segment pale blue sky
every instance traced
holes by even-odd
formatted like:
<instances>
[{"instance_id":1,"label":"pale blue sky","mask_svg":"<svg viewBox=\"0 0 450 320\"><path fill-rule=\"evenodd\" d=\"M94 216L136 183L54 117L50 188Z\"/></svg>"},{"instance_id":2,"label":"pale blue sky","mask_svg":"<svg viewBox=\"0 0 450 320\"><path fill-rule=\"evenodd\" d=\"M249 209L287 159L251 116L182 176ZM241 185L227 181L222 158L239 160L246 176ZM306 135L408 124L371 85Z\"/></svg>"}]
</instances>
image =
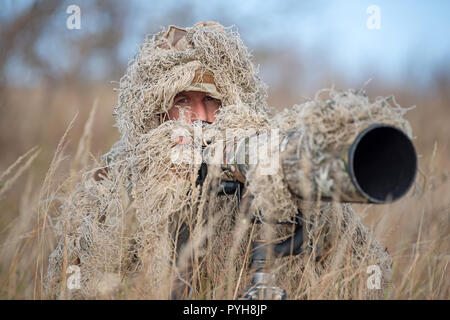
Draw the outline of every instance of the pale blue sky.
<instances>
[{"instance_id":1,"label":"pale blue sky","mask_svg":"<svg viewBox=\"0 0 450 320\"><path fill-rule=\"evenodd\" d=\"M448 69L450 65L450 1L444 0L423 1L419 0L338 0L292 1L201 1L171 1L135 2L137 15L154 19L158 14L186 6L186 22L194 22L204 20L216 20L226 25L232 24L236 26L246 44L251 48L262 46L293 46L309 57L313 65L321 65L321 58L333 68L335 73L356 82L364 82L373 74L390 82L402 81L406 78L418 84L426 84L434 71L443 67ZM376 5L380 8L381 28L377 30L367 29L366 22L369 17L366 11L370 5ZM123 57L131 56L136 47L125 43L121 53ZM136 31L135 43L139 43L140 37ZM134 23L138 26L142 21L136 19ZM175 19L166 23L178 24Z\"/></svg>"},{"instance_id":2,"label":"pale blue sky","mask_svg":"<svg viewBox=\"0 0 450 320\"><path fill-rule=\"evenodd\" d=\"M127 38L120 44L119 55L125 67L127 61L133 57L146 34L158 32L160 26L172 24L183 26L190 26L199 21L211 20L218 21L227 26L234 24L249 48L255 50L261 47L270 48L291 48L298 51L314 68L324 66L320 72L328 72L361 84L370 77L378 77L387 82L408 81L418 85L426 85L432 73L437 69L450 71L450 1L442 0L423 1L419 0L327 0L305 1L288 0L282 1L232 0L225 1L181 0L161 0L141 1L129 1L130 11L127 17L126 30ZM77 33L57 26L65 23L66 13L61 11L57 19L49 22L52 26L49 39L42 41L39 50L41 54L51 56L54 62L55 69L62 68L68 63L66 58L69 53L64 45L66 40L77 37ZM87 0L67 1L67 3L80 5L82 15L82 29L78 32L92 32L104 25L101 16L83 15L83 6L87 5ZM381 30L371 30L366 27L366 22L369 17L366 10L369 5L378 5L381 13ZM0 19L5 19L21 6L15 1L5 0ZM101 54L88 63L99 70L111 66L102 65ZM18 61L8 69L12 73L21 73ZM263 78L272 76L262 68ZM108 2L115 6L117 0ZM270 83L272 79L263 79ZM24 0L23 5L30 1Z\"/></svg>"}]
</instances>

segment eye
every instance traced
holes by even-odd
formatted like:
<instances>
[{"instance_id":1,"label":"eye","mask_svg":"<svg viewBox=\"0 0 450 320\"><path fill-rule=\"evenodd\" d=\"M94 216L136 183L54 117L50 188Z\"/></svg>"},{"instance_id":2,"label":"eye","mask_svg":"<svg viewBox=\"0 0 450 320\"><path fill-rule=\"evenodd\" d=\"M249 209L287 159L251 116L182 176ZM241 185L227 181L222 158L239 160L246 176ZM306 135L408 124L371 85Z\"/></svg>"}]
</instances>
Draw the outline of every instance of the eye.
<instances>
[{"instance_id":1,"label":"eye","mask_svg":"<svg viewBox=\"0 0 450 320\"><path fill-rule=\"evenodd\" d=\"M187 98L177 98L175 103L177 104L182 103L186 103L188 102Z\"/></svg>"},{"instance_id":2,"label":"eye","mask_svg":"<svg viewBox=\"0 0 450 320\"><path fill-rule=\"evenodd\" d=\"M204 100L206 101L204 102L208 102L209 105L213 104L216 107L220 107L221 105L221 101L218 99L214 98L210 96L205 96Z\"/></svg>"}]
</instances>

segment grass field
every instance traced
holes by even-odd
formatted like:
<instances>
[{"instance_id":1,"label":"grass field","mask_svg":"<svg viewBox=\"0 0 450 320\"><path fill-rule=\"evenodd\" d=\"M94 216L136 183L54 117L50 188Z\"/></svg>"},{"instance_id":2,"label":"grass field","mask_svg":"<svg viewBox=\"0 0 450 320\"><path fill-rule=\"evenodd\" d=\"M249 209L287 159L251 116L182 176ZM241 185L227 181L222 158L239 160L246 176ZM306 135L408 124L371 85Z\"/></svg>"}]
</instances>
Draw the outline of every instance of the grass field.
<instances>
[{"instance_id":1,"label":"grass field","mask_svg":"<svg viewBox=\"0 0 450 320\"><path fill-rule=\"evenodd\" d=\"M48 254L55 244L47 217L56 209L54 202L42 201L57 194L58 186L69 177L75 177L82 172L83 163L94 159L105 153L118 138L112 114L117 97L110 85L55 84L44 88L34 89L6 88L0 111L0 299L44 299L41 279L46 269ZM414 190L398 202L388 205L355 205L354 207L382 244L387 247L394 260L393 285L386 299L450 299L450 294L450 161L450 88L447 81L430 89L415 90L404 88L368 88L368 96L395 94L398 103L403 106L417 105L407 116L411 123L415 137L414 143L419 154L419 172ZM99 104L92 131L84 142L89 142L81 158L76 157L79 142L83 135L83 128L95 101ZM288 96L280 89L270 90L270 105L287 107L298 97ZM58 145L76 114L77 115L62 144ZM31 150L23 159L18 158Z\"/></svg>"}]
</instances>

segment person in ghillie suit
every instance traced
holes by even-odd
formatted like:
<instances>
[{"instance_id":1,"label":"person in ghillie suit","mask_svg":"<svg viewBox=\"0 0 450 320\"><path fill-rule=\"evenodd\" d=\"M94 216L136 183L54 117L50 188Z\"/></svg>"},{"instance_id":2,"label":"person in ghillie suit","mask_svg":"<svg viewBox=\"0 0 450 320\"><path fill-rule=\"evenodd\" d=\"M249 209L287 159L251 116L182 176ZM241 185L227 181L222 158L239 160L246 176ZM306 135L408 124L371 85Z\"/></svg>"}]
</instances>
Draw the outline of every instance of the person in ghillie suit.
<instances>
[{"instance_id":1,"label":"person in ghillie suit","mask_svg":"<svg viewBox=\"0 0 450 320\"><path fill-rule=\"evenodd\" d=\"M411 135L409 124L403 117L404 110L388 99L381 98L372 102L361 92L328 90L328 100L321 99L321 91L313 100L279 112L267 105L267 87L259 78L248 51L235 31L212 22L204 22L185 29L172 26L146 39L120 82L118 103L114 114L121 138L102 159L100 164L88 169L74 190L64 195L64 202L52 224L59 242L50 256L45 285L49 298L136 298L167 299L171 298L212 299L236 298L249 283L251 278L249 244L253 239L282 239L292 232L283 225L251 224L251 216L273 217L280 221L293 221L300 207L305 223L304 254L274 259L270 265L277 285L285 289L289 299L326 298L382 298L388 285L391 269L391 259L347 203L317 201L306 204L291 194L283 181L281 169L271 175L260 175L257 170L250 172L240 192L223 195L216 191L224 174L219 166L210 166L203 182L198 184L198 173L202 165L197 161L176 161L179 154L194 154L197 150L191 138L198 127L227 133L226 141L244 137L249 128L255 133L279 128L281 135L293 129L304 132L304 151L317 155L329 145L340 146L368 123L383 122L396 126ZM376 264L381 271L380 290L367 289L367 268ZM79 268L80 285L73 289L67 289L67 268L74 265ZM315 183L333 185L335 179L331 170L314 175ZM212 135L205 143L212 146L220 140Z\"/></svg>"}]
</instances>

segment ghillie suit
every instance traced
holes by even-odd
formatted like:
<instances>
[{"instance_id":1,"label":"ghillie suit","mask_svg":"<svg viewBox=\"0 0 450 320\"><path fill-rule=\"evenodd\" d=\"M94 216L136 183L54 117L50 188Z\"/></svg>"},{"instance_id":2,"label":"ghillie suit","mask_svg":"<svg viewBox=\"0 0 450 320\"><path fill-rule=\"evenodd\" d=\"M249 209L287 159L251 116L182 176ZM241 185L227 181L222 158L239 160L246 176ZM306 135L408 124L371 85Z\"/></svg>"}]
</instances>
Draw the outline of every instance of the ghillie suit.
<instances>
[{"instance_id":1,"label":"ghillie suit","mask_svg":"<svg viewBox=\"0 0 450 320\"><path fill-rule=\"evenodd\" d=\"M170 107L176 94L194 87L214 94L222 103L215 122L202 128L226 133L226 141L245 136L250 128L254 133L277 128L283 133L294 128L304 132L304 151L315 155L327 144L339 145L368 123L387 122L411 133L408 123L403 119L404 110L384 98L371 102L363 93L330 91L328 101L317 97L311 101L272 116L266 102L266 87L259 79L246 49L236 32L215 23L201 23L187 30L173 27L147 39L120 83L118 104L115 115L121 138L103 158L100 166L88 171L72 193L65 196L65 202L55 220L55 230L60 242L50 256L45 286L50 297L94 298L99 297L168 299L176 293L177 298L210 299L235 298L249 283L249 242L255 238L281 239L292 231L280 225L252 225L251 215L291 221L300 207L305 221L305 253L294 257L276 258L271 264L277 285L285 289L289 298L381 298L388 283L391 261L385 250L379 245L348 204L321 201L302 203L286 189L280 169L274 175L259 175L257 169L251 172L241 194L220 195L218 189L223 173L220 166L208 166L208 172L202 184L197 182L201 161L184 161L180 155L195 157L199 149L192 143L176 144L177 136L193 137L200 124L188 124L181 119L162 122L162 118ZM382 273L380 290L371 290L366 287L367 269L371 265L378 265ZM66 290L66 268L71 265L79 266L81 283L78 289ZM316 175L317 183L333 183L334 177L325 172ZM205 143L213 146L220 139L212 135ZM211 74L215 81L198 81Z\"/></svg>"}]
</instances>

